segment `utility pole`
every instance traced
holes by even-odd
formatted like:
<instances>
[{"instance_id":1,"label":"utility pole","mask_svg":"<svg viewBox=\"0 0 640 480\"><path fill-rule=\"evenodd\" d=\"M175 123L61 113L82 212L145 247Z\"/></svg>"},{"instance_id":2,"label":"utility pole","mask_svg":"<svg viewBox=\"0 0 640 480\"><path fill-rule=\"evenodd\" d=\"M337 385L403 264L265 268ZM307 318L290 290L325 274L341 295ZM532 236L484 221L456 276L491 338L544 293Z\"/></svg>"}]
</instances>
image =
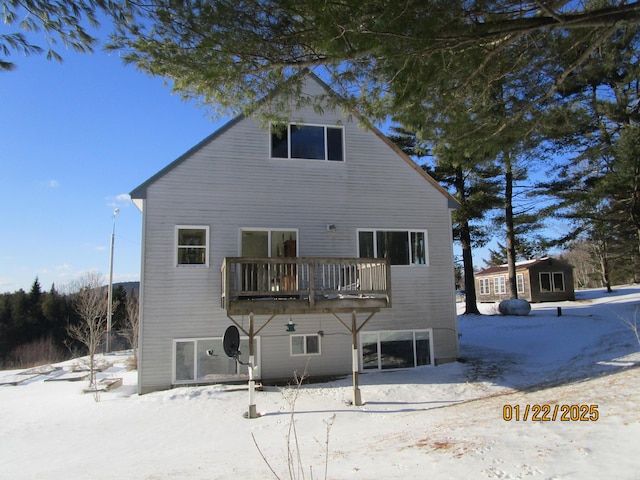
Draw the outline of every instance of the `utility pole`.
<instances>
[{"instance_id":1,"label":"utility pole","mask_svg":"<svg viewBox=\"0 0 640 480\"><path fill-rule=\"evenodd\" d=\"M113 212L113 222L110 249L110 259L109 280L108 289L107 322L107 330L106 347L105 349L108 354L111 350L111 337L112 317L113 313L112 309L113 303L113 259L114 253L115 231L116 217L120 211L116 207Z\"/></svg>"}]
</instances>

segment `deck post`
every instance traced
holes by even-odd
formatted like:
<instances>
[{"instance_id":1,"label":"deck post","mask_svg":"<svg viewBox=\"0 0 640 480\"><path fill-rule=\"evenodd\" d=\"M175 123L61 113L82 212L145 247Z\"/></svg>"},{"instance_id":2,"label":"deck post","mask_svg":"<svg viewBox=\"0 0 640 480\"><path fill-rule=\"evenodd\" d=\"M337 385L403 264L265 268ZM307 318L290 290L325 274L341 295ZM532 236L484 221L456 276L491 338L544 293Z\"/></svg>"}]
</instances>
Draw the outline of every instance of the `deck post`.
<instances>
[{"instance_id":1,"label":"deck post","mask_svg":"<svg viewBox=\"0 0 640 480\"><path fill-rule=\"evenodd\" d=\"M358 348L357 335L358 331L357 324L356 312L355 309L352 313L352 326L351 330L352 336L352 363L353 385L353 405L358 406L363 405L361 397L361 393L359 388L358 377Z\"/></svg>"},{"instance_id":2,"label":"deck post","mask_svg":"<svg viewBox=\"0 0 640 480\"><path fill-rule=\"evenodd\" d=\"M259 416L256 409L255 400L255 386L254 373L255 363L254 340L254 315L252 311L249 315L249 363L248 367L249 379L248 385L249 395L249 404L246 418L251 419L258 418Z\"/></svg>"}]
</instances>

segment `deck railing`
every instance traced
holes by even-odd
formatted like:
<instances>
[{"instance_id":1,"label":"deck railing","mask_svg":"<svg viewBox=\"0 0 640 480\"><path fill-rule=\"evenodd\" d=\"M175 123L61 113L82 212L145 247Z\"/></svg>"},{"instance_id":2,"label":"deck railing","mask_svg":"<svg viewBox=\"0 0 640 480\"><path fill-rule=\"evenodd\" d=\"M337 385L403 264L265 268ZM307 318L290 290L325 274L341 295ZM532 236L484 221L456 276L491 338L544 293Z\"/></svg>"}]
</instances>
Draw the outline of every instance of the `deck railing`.
<instances>
[{"instance_id":1,"label":"deck railing","mask_svg":"<svg viewBox=\"0 0 640 480\"><path fill-rule=\"evenodd\" d=\"M356 305L384 307L390 306L391 296L390 269L387 261L382 259L350 258L264 258L227 257L222 266L222 307L229 311L255 309L266 310L273 307L264 302L270 300L278 301L278 311L287 311L286 300L291 300L291 309L313 311L318 309L327 310L335 307Z\"/></svg>"}]
</instances>

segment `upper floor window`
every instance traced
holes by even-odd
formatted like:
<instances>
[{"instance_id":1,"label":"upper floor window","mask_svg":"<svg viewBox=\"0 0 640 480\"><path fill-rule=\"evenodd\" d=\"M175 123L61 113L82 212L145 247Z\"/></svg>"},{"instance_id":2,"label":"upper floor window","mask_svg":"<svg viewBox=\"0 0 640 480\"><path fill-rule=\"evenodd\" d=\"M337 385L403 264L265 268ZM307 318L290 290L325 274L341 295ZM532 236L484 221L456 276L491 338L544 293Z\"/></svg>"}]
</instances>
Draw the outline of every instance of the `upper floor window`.
<instances>
[{"instance_id":1,"label":"upper floor window","mask_svg":"<svg viewBox=\"0 0 640 480\"><path fill-rule=\"evenodd\" d=\"M359 258L384 258L388 259L391 265L422 265L427 264L427 238L426 231L394 230L359 230L358 235Z\"/></svg>"},{"instance_id":2,"label":"upper floor window","mask_svg":"<svg viewBox=\"0 0 640 480\"><path fill-rule=\"evenodd\" d=\"M281 127L272 124L271 133L271 157L278 158L289 158L319 160L344 161L344 154L343 127L338 127L292 124Z\"/></svg>"},{"instance_id":3,"label":"upper floor window","mask_svg":"<svg viewBox=\"0 0 640 480\"><path fill-rule=\"evenodd\" d=\"M177 259L176 263L178 266L191 265L199 265L208 266L209 231L209 227L195 226L176 226L176 237Z\"/></svg>"}]
</instances>

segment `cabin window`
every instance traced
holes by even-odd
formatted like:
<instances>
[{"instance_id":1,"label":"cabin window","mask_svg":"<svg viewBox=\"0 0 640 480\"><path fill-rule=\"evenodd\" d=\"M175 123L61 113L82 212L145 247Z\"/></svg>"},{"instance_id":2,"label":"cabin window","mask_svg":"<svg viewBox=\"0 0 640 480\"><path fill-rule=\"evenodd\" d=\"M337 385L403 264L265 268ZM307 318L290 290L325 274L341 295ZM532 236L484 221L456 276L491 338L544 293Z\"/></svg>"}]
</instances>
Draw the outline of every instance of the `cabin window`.
<instances>
[{"instance_id":1,"label":"cabin window","mask_svg":"<svg viewBox=\"0 0 640 480\"><path fill-rule=\"evenodd\" d=\"M427 265L427 232L423 230L358 230L358 246L360 258L383 258L388 259L391 265Z\"/></svg>"},{"instance_id":2,"label":"cabin window","mask_svg":"<svg viewBox=\"0 0 640 480\"><path fill-rule=\"evenodd\" d=\"M283 158L332 161L344 161L344 129L340 127L296 124L290 124L282 126L273 124L271 128L271 158Z\"/></svg>"},{"instance_id":3,"label":"cabin window","mask_svg":"<svg viewBox=\"0 0 640 480\"><path fill-rule=\"evenodd\" d=\"M521 294L525 293L524 276L524 274L517 274L516 277L517 289L517 293Z\"/></svg>"},{"instance_id":4,"label":"cabin window","mask_svg":"<svg viewBox=\"0 0 640 480\"><path fill-rule=\"evenodd\" d=\"M208 266L209 231L209 227L195 226L176 226L176 247L177 257L176 264L179 266Z\"/></svg>"},{"instance_id":5,"label":"cabin window","mask_svg":"<svg viewBox=\"0 0 640 480\"><path fill-rule=\"evenodd\" d=\"M479 281L479 289L480 295L490 295L490 279L488 278L480 278Z\"/></svg>"},{"instance_id":6,"label":"cabin window","mask_svg":"<svg viewBox=\"0 0 640 480\"><path fill-rule=\"evenodd\" d=\"M409 368L433 364L432 354L431 329L427 330L364 332L360 334L362 369L373 369L381 370L386 369Z\"/></svg>"},{"instance_id":7,"label":"cabin window","mask_svg":"<svg viewBox=\"0 0 640 480\"><path fill-rule=\"evenodd\" d=\"M506 294L506 280L505 276L496 276L498 277L494 277L494 290L495 294Z\"/></svg>"},{"instance_id":8,"label":"cabin window","mask_svg":"<svg viewBox=\"0 0 640 480\"><path fill-rule=\"evenodd\" d=\"M225 377L239 375L248 375L247 366L239 363L225 354L221 337L212 337L208 338L186 339L174 340L173 356L174 360L174 384L204 382ZM247 337L242 337L240 341L240 359L244 364L248 363L249 342ZM256 347L259 351L259 339L256 337Z\"/></svg>"},{"instance_id":9,"label":"cabin window","mask_svg":"<svg viewBox=\"0 0 640 480\"><path fill-rule=\"evenodd\" d=\"M290 348L291 356L306 355L320 355L320 336L317 334L312 334L308 335L290 335Z\"/></svg>"},{"instance_id":10,"label":"cabin window","mask_svg":"<svg viewBox=\"0 0 640 480\"><path fill-rule=\"evenodd\" d=\"M540 288L540 292L565 292L564 276L563 272L539 272Z\"/></svg>"}]
</instances>

